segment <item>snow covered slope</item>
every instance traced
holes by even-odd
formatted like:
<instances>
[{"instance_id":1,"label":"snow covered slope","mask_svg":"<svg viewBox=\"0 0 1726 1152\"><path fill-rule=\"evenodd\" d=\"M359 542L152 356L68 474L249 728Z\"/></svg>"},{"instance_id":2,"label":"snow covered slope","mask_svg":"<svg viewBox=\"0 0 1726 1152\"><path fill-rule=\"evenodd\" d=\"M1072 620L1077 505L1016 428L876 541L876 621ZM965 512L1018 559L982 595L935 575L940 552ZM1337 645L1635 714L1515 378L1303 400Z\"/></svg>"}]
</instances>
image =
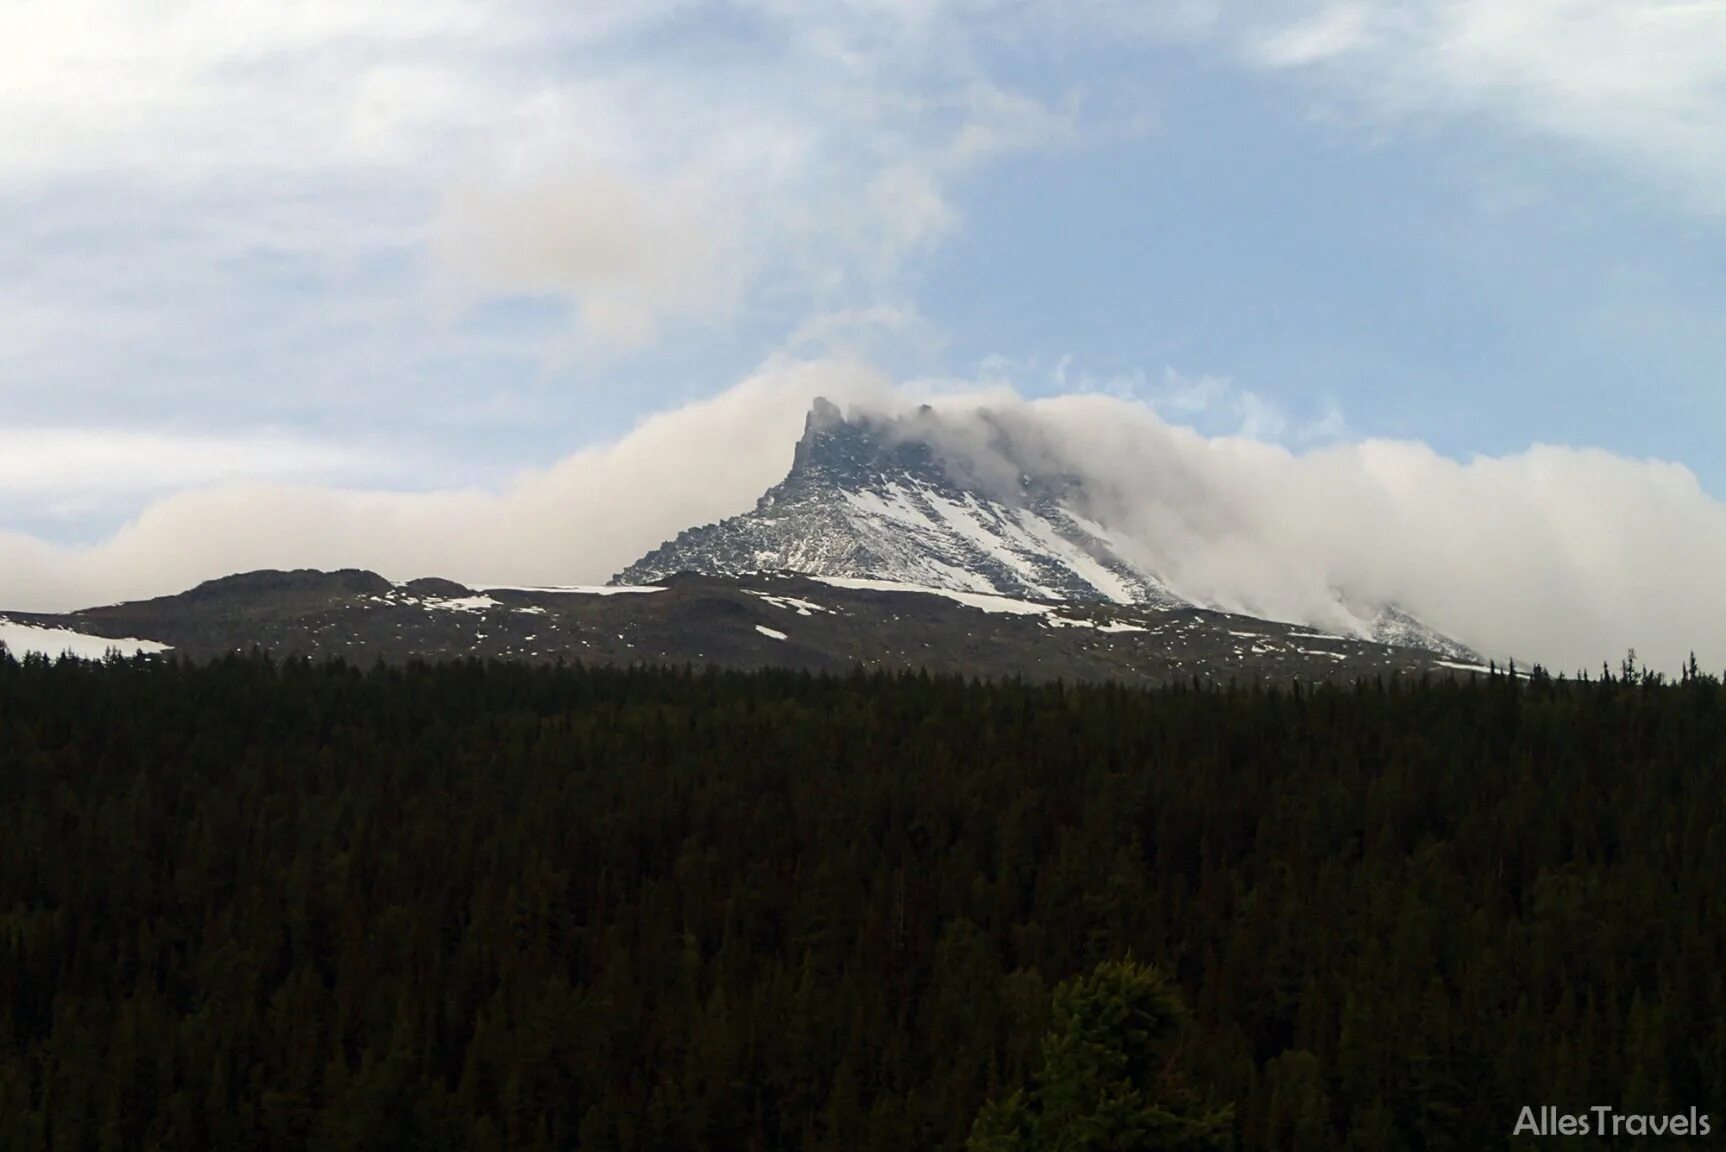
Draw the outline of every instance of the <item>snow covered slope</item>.
<instances>
[{"instance_id":1,"label":"snow covered slope","mask_svg":"<svg viewBox=\"0 0 1726 1152\"><path fill-rule=\"evenodd\" d=\"M1396 605L1381 605L1364 608L1355 607L1345 598L1341 603L1354 609L1353 614L1359 623L1349 631L1352 635L1386 645L1425 649L1467 666L1481 665L1486 661L1478 652L1430 627Z\"/></svg>"},{"instance_id":2,"label":"snow covered slope","mask_svg":"<svg viewBox=\"0 0 1726 1152\"><path fill-rule=\"evenodd\" d=\"M652 585L683 572L729 577L783 571L1022 599L1070 602L1101 601L1161 608L1216 606L1183 599L1155 570L1129 561L1108 527L1089 517L1082 481L1071 473L1020 473L1016 481L975 477L935 446L939 423L926 407L910 420L881 421L854 414L848 418L828 401L817 399L786 478L763 495L751 511L682 532L617 575L614 585ZM1392 605L1359 603L1339 592L1325 627L1334 634L1436 652L1454 660L1477 663L1479 655Z\"/></svg>"},{"instance_id":3,"label":"snow covered slope","mask_svg":"<svg viewBox=\"0 0 1726 1152\"><path fill-rule=\"evenodd\" d=\"M1071 509L1052 485L1023 478L1017 491L990 494L951 478L927 442L896 439L868 419L845 420L831 403L818 399L809 417L789 475L761 498L752 512L688 530L620 573L615 584L650 584L682 571L728 576L767 571L792 571L815 576L863 577L936 588L1055 600L1101 600L1172 607L1183 604L1154 573L1140 570L1121 558L1107 530Z\"/></svg>"},{"instance_id":4,"label":"snow covered slope","mask_svg":"<svg viewBox=\"0 0 1726 1152\"><path fill-rule=\"evenodd\" d=\"M34 653L56 659L63 655L70 655L86 659L101 659L112 650L126 656L166 651L171 646L153 641L133 638L113 638L91 635L63 628L39 626L15 622L5 617L0 617L0 641L15 658Z\"/></svg>"}]
</instances>

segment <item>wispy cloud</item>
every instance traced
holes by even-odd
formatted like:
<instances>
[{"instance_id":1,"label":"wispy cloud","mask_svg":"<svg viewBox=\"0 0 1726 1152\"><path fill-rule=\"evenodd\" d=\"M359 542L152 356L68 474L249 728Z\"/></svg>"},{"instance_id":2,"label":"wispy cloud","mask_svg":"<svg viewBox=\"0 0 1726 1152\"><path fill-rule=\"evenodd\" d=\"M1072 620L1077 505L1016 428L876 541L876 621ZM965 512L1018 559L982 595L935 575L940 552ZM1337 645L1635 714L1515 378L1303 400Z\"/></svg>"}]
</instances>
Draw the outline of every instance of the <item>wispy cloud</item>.
<instances>
[{"instance_id":1,"label":"wispy cloud","mask_svg":"<svg viewBox=\"0 0 1726 1152\"><path fill-rule=\"evenodd\" d=\"M143 396L242 425L329 403L407 422L434 397L425 364L472 360L473 327L490 300L563 304L579 340L604 352L772 317L771 341L812 313L867 309L904 296L906 272L963 224L955 189L997 157L1071 141L1080 127L1076 106L1002 84L977 59L956 9L940 3L787 4L757 0L722 7L692 0L630 0L608 5L440 0L406 6L375 0L244 6L185 0L140 7L117 0L14 5L0 49L0 298L29 302L0 323L0 397L42 419L65 419L54 397ZM528 362L567 354L565 332L515 332L515 356Z\"/></svg>"},{"instance_id":2,"label":"wispy cloud","mask_svg":"<svg viewBox=\"0 0 1726 1152\"><path fill-rule=\"evenodd\" d=\"M1321 9L1309 16L1249 38L1246 47L1249 59L1266 66L1277 68L1301 67L1320 63L1360 49L1365 45L1371 23L1371 11L1366 5L1358 3L1338 3Z\"/></svg>"},{"instance_id":3,"label":"wispy cloud","mask_svg":"<svg viewBox=\"0 0 1726 1152\"><path fill-rule=\"evenodd\" d=\"M27 494L74 493L160 492L186 486L244 478L295 478L324 479L343 474L377 474L389 471L389 462L372 451L341 448L281 435L252 435L229 437L122 429L16 427L0 426L0 502Z\"/></svg>"},{"instance_id":4,"label":"wispy cloud","mask_svg":"<svg viewBox=\"0 0 1726 1152\"><path fill-rule=\"evenodd\" d=\"M1229 16L1224 25L1244 60L1256 66L1303 71L1347 99L1366 117L1387 124L1434 118L1467 118L1509 131L1564 141L1640 180L1674 192L1685 206L1713 215L1726 214L1726 153L1717 144L1726 132L1726 5L1686 0L1421 0L1397 5L1366 5L1350 0L1319 0L1275 8L1244 1L1222 6Z\"/></svg>"},{"instance_id":5,"label":"wispy cloud","mask_svg":"<svg viewBox=\"0 0 1726 1152\"><path fill-rule=\"evenodd\" d=\"M62 547L22 533L0 533L0 604L16 609L53 608L168 592L217 574L260 567L365 566L399 577L438 572L459 579L505 579L532 584L603 579L660 541L671 525L687 526L743 510L786 469L807 407L816 394L882 403L892 394L884 378L851 363L777 361L718 397L647 418L624 439L570 455L547 468L520 472L503 485L421 492L289 482L294 476L204 486L159 498L117 533L89 547Z\"/></svg>"},{"instance_id":6,"label":"wispy cloud","mask_svg":"<svg viewBox=\"0 0 1726 1152\"><path fill-rule=\"evenodd\" d=\"M1288 405L1238 383L1229 377L1212 374L1191 375L1168 365L1156 376L1141 369L1103 374L1092 370L1077 356L1069 352L1045 371L1035 362L1020 362L998 354L987 357L976 367L980 379L1017 387L1033 395L1105 396L1142 406L1168 421L1211 436L1232 437L1299 447L1335 441L1347 437L1352 432L1344 414L1332 400L1315 413L1294 413Z\"/></svg>"}]
</instances>

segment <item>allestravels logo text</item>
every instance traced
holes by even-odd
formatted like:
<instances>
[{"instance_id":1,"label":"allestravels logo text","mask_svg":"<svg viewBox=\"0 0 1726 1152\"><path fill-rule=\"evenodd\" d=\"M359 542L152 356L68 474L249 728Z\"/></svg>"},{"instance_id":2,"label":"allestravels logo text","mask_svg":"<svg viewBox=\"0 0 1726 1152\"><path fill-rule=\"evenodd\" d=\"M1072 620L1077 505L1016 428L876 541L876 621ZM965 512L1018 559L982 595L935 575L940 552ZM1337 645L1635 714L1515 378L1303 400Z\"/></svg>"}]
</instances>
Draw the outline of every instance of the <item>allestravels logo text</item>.
<instances>
[{"instance_id":1,"label":"allestravels logo text","mask_svg":"<svg viewBox=\"0 0 1726 1152\"><path fill-rule=\"evenodd\" d=\"M1684 1137L1707 1136L1711 1131L1710 1117L1693 1107L1686 1113L1666 1115L1621 1114L1609 1106L1596 1106L1579 1113L1563 1113L1557 1106L1525 1106L1520 1113L1512 1135L1539 1136L1666 1136Z\"/></svg>"}]
</instances>

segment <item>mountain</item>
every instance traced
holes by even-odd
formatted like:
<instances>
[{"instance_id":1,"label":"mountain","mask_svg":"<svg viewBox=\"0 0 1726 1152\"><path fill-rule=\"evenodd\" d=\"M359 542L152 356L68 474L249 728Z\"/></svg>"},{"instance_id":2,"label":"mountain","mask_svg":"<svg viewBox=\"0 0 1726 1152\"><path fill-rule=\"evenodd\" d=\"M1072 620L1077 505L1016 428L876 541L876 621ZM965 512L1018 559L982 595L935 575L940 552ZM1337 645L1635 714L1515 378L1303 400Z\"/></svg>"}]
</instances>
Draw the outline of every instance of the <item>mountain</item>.
<instances>
[{"instance_id":1,"label":"mountain","mask_svg":"<svg viewBox=\"0 0 1726 1152\"><path fill-rule=\"evenodd\" d=\"M1060 600L1135 603L1167 607L1183 604L1155 575L1123 560L1105 529L1072 510L1059 483L1024 476L1008 499L989 495L950 476L929 441L889 436L884 425L865 419L846 420L829 401L818 399L810 412L788 476L762 496L752 512L685 531L617 575L618 584L649 583L682 572L732 576L761 571L792 571L808 575L874 578L941 589Z\"/></svg>"},{"instance_id":2,"label":"mountain","mask_svg":"<svg viewBox=\"0 0 1726 1152\"><path fill-rule=\"evenodd\" d=\"M13 650L100 656L107 650L206 659L249 649L360 661L463 657L794 668L835 672L857 667L943 671L983 677L1110 679L1155 684L1193 678L1287 681L1445 673L1479 668L1481 657L1394 605L1359 601L1337 590L1329 625L1257 619L1184 598L1094 515L1082 479L985 417L991 460L1027 463L985 469L945 442L951 432L928 407L896 420L847 417L829 402L814 403L788 473L745 514L682 532L601 587L471 587L435 577L397 583L369 571L257 571L212 580L177 595L56 615L0 613L0 641Z\"/></svg>"},{"instance_id":3,"label":"mountain","mask_svg":"<svg viewBox=\"0 0 1726 1152\"><path fill-rule=\"evenodd\" d=\"M679 575L649 586L471 588L439 578L395 583L371 571L257 571L211 581L176 595L61 614L0 613L0 641L12 650L101 656L105 650L206 660L259 647L282 656L337 657L359 663L469 657L604 664L686 664L744 669L778 667L839 674L855 667L943 672L975 677L1122 681L1150 686L1199 679L1279 682L1453 674L1484 669L1419 649L1390 646L1186 606L1131 605L1089 600L1017 599L970 591L942 591L862 578L756 574L733 576Z\"/></svg>"},{"instance_id":4,"label":"mountain","mask_svg":"<svg viewBox=\"0 0 1726 1152\"><path fill-rule=\"evenodd\" d=\"M1012 478L969 475L962 454L940 450L941 422L926 405L909 419L885 420L855 414L848 418L828 400L815 400L786 478L762 495L752 510L712 524L686 529L616 575L614 583L639 586L686 572L731 577L784 570L805 575L873 579L943 590L1058 601L1132 604L1155 608L1217 608L1176 594L1152 565L1125 557L1120 540L1091 516L1082 479L1072 472L1022 469ZM1362 603L1338 590L1325 628L1379 643L1427 650L1454 662L1481 663L1479 653L1428 626L1395 604ZM996 456L1013 460L1017 454L1008 429L990 425Z\"/></svg>"}]
</instances>

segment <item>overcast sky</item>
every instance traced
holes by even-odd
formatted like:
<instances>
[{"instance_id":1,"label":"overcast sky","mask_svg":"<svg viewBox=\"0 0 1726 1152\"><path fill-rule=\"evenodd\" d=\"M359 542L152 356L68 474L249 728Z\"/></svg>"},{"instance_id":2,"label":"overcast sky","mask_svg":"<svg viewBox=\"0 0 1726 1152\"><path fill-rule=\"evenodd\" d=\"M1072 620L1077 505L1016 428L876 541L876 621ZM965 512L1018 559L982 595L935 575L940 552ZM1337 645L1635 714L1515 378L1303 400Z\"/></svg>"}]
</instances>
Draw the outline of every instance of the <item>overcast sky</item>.
<instances>
[{"instance_id":1,"label":"overcast sky","mask_svg":"<svg viewBox=\"0 0 1726 1152\"><path fill-rule=\"evenodd\" d=\"M1394 451L1448 475L1509 479L1617 476L1614 515L1672 526L1637 578L1641 596L1707 595L1706 585L1662 584L1659 571L1715 572L1726 471L1726 4L1712 0L1412 0L1392 5L1306 0L619 0L604 4L349 0L0 0L0 604L65 607L85 596L165 590L251 562L499 567L496 577L597 579L642 536L743 507L782 471L812 391L907 396L989 387L1034 399L1088 393L1221 445L1258 441L1342 487L1309 498L1350 511L1322 533L1364 535L1360 475L1323 462ZM534 498L488 555L402 541L527 493ZM598 460L634 462L604 482L634 491L623 526L573 507L592 493L551 482ZM1631 544L1606 520L1585 543L1546 555L1543 569L1587 585L1588 559ZM1615 601L1623 627L1587 637L1597 647L1639 634L1637 609ZM414 507L393 536L354 510ZM587 535L546 551L544 517Z\"/></svg>"}]
</instances>

